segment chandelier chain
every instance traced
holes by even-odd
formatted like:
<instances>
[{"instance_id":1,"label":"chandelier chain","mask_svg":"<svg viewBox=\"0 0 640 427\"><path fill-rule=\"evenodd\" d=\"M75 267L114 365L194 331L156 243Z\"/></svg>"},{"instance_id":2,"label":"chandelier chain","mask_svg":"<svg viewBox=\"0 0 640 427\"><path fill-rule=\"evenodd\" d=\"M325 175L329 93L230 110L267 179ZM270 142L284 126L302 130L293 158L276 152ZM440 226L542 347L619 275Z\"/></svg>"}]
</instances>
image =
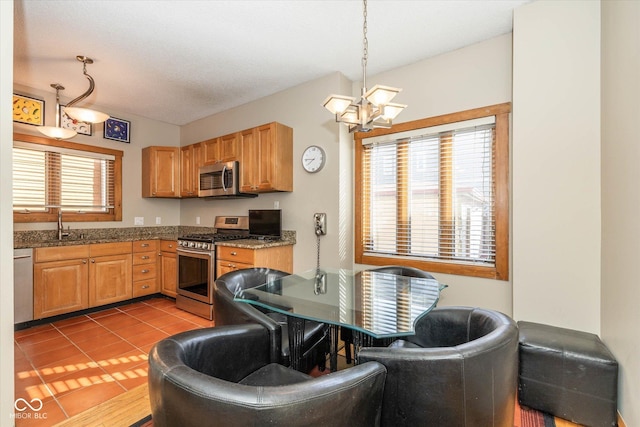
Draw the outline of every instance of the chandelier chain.
<instances>
[{"instance_id":1,"label":"chandelier chain","mask_svg":"<svg viewBox=\"0 0 640 427\"><path fill-rule=\"evenodd\" d=\"M366 89L366 69L368 57L368 49L367 26L367 0L363 0L363 55L362 59L363 77L363 85Z\"/></svg>"}]
</instances>

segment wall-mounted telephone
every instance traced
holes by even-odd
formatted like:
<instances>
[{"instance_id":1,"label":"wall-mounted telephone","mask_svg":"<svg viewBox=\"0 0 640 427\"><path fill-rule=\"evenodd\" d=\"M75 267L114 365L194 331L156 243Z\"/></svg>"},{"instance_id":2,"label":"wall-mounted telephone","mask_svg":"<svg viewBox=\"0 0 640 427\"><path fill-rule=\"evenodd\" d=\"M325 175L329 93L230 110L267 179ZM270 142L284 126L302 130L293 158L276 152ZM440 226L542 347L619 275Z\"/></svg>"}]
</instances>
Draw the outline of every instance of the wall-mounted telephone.
<instances>
[{"instance_id":1,"label":"wall-mounted telephone","mask_svg":"<svg viewBox=\"0 0 640 427\"><path fill-rule=\"evenodd\" d=\"M326 214L324 213L315 213L314 216L314 226L315 234L318 236L322 235L326 235Z\"/></svg>"}]
</instances>

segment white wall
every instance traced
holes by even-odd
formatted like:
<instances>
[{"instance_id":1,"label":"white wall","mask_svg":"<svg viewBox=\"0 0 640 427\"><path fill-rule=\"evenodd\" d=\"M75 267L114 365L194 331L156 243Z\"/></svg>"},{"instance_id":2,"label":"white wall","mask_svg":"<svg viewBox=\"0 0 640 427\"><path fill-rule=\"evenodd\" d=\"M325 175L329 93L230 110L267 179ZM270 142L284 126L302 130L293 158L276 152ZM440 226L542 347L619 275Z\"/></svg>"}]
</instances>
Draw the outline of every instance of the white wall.
<instances>
[{"instance_id":1,"label":"white wall","mask_svg":"<svg viewBox=\"0 0 640 427\"><path fill-rule=\"evenodd\" d=\"M313 213L322 212L327 214L327 235L321 238L321 263L328 266L350 268L353 261L351 224L352 212L351 179L353 146L351 139L345 141L332 117L322 106L322 101L331 93L344 93L350 91L350 82L340 74L336 73L219 114L205 118L182 127L181 145L186 145L270 122L276 121L293 128L294 189L293 193L268 193L252 199L222 200L203 200L199 199L183 200L181 208L181 225L195 225L196 216L201 218L201 225L212 226L216 215L247 215L249 209L271 209L277 200L283 212L283 229L297 231L297 243L294 247L294 272L316 268L316 240L313 231ZM319 145L326 151L327 159L324 169L314 174L308 174L302 168L300 159L303 151L309 145Z\"/></svg>"},{"instance_id":2,"label":"white wall","mask_svg":"<svg viewBox=\"0 0 640 427\"><path fill-rule=\"evenodd\" d=\"M111 111L95 106L93 108L103 111L115 117L131 121L131 132L130 143L125 143L109 140L103 138L103 124L93 125L93 136L79 135L67 141L119 150L124 151L123 162L123 220L119 222L65 222L65 227L78 228L111 228L134 227L134 217L144 217L144 226L155 226L155 220L157 216L161 217L162 225L179 225L180 217L180 200L175 199L142 199L141 194L141 149L149 145L171 146L178 146L180 138L180 127L142 117L129 114L121 114L117 111ZM14 85L14 92L45 100L45 125L55 126L55 91L43 91L19 85ZM15 230L56 229L56 223L16 223ZM14 123L13 128L15 132L32 134L41 136L36 127L24 124ZM66 104L74 94L70 94L69 99L61 95L61 103ZM99 81L96 90L101 90Z\"/></svg>"},{"instance_id":3,"label":"white wall","mask_svg":"<svg viewBox=\"0 0 640 427\"><path fill-rule=\"evenodd\" d=\"M604 1L602 5L602 277L601 297L602 338L612 351L619 362L619 407L627 426L640 426L640 350L640 311L638 307L640 303L640 223L637 218L640 207L640 193L637 188L640 181L640 146L637 127L640 116L640 1Z\"/></svg>"},{"instance_id":4,"label":"white wall","mask_svg":"<svg viewBox=\"0 0 640 427\"><path fill-rule=\"evenodd\" d=\"M0 1L0 425L13 425L13 421L10 417L13 412L14 393L13 314L13 238L12 195L12 179L11 174L12 166L12 110L11 105L13 73L13 2L5 1Z\"/></svg>"},{"instance_id":5,"label":"white wall","mask_svg":"<svg viewBox=\"0 0 640 427\"><path fill-rule=\"evenodd\" d=\"M513 271L514 317L520 320L534 321L596 333L600 332L600 21L600 3L596 1L536 1L516 9L514 17L512 181L513 189Z\"/></svg>"}]
</instances>

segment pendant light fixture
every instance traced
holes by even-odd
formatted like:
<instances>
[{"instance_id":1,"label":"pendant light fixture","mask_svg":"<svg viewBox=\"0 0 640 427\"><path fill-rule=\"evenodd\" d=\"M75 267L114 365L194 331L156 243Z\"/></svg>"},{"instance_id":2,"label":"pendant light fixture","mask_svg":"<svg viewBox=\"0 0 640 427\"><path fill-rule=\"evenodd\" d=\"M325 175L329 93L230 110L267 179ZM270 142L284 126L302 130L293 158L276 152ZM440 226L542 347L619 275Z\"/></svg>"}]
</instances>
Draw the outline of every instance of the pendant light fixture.
<instances>
[{"instance_id":1,"label":"pendant light fixture","mask_svg":"<svg viewBox=\"0 0 640 427\"><path fill-rule=\"evenodd\" d=\"M88 57L79 55L75 58L83 64L83 73L89 82L89 87L87 91L81 95L69 102L65 108L65 113L72 118L78 120L91 123L99 123L103 122L109 118L109 115L101 112L85 108L75 107L76 104L91 95L95 87L94 79L86 72L86 64L92 64L93 60Z\"/></svg>"},{"instance_id":2,"label":"pendant light fixture","mask_svg":"<svg viewBox=\"0 0 640 427\"><path fill-rule=\"evenodd\" d=\"M59 91L66 89L61 85L56 83L49 85L56 90L56 126L41 126L37 129L43 134L48 137L60 140L63 139L68 139L73 137L77 135L76 131L69 129L65 129L60 126L61 120L60 116Z\"/></svg>"},{"instance_id":3,"label":"pendant light fixture","mask_svg":"<svg viewBox=\"0 0 640 427\"><path fill-rule=\"evenodd\" d=\"M377 128L391 128L393 119L408 105L398 104L389 102L403 89L380 85L376 85L368 91L366 87L366 69L368 57L367 18L367 0L363 0L363 55L362 59L363 79L363 85L360 99L356 102L354 97L331 94L322 105L335 115L337 122L341 122L349 126L349 132L367 132Z\"/></svg>"}]
</instances>

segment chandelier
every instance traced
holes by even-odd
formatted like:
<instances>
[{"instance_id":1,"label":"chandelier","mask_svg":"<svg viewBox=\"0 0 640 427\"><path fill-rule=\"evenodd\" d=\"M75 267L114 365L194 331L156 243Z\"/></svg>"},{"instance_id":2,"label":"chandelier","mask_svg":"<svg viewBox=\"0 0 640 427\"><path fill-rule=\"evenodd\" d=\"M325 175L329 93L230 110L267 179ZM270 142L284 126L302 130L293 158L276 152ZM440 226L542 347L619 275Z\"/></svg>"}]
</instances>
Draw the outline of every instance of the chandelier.
<instances>
[{"instance_id":1,"label":"chandelier","mask_svg":"<svg viewBox=\"0 0 640 427\"><path fill-rule=\"evenodd\" d=\"M86 72L86 64L92 64L93 60L89 57L78 55L76 59L83 63L83 73L89 82L89 87L86 92L69 102L65 108L65 113L73 119L85 122L94 123L101 123L108 119L109 115L101 112L85 108L75 107L77 103L83 100L93 93L95 87L95 83L92 77ZM60 113L61 115L59 100L59 91L66 89L58 83L54 83L50 85L56 90L56 126L41 126L37 129L46 136L57 139L68 139L78 135L75 131L62 128L60 124L61 120Z\"/></svg>"},{"instance_id":2,"label":"chandelier","mask_svg":"<svg viewBox=\"0 0 640 427\"><path fill-rule=\"evenodd\" d=\"M376 128L391 128L393 119L408 105L398 104L389 102L403 89L380 85L376 85L368 91L366 87L366 69L368 57L367 18L367 0L363 0L363 54L362 61L363 85L360 99L356 102L356 98L348 96L331 94L322 105L335 115L336 122L341 122L348 126L350 132L368 132Z\"/></svg>"}]
</instances>

